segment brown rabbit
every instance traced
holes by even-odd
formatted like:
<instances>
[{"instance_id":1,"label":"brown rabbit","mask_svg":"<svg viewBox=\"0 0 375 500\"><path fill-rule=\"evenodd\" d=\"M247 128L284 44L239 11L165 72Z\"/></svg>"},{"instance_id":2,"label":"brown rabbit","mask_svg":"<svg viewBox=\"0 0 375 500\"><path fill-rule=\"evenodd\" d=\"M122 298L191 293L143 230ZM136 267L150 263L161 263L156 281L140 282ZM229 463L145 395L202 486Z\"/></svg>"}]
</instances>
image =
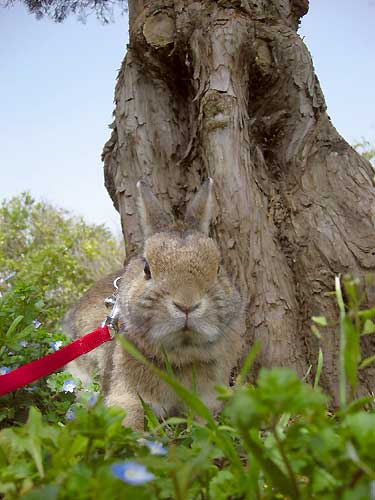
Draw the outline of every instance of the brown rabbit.
<instances>
[{"instance_id":1,"label":"brown rabbit","mask_svg":"<svg viewBox=\"0 0 375 500\"><path fill-rule=\"evenodd\" d=\"M162 346L166 352L176 377L185 386L192 387L192 372L195 368L197 393L213 412L220 410L220 402L216 400L214 387L219 384L228 384L231 370L239 359L242 347L242 336L244 332L244 310L240 296L227 277L220 263L220 255L217 245L208 235L212 209L212 190L213 180L208 179L188 207L184 222L175 222L171 216L164 211L155 197L142 181L137 183L139 194L138 204L145 242L142 256L132 259L123 273L119 287L120 333L130 340L150 361L159 366L164 366ZM68 367L71 372L83 378L84 372L95 366L99 369L106 404L123 407L127 413L125 424L137 429L143 428L143 413L139 395L151 406L158 417L165 417L179 413L183 409L180 400L163 382L121 348L120 344L112 343L93 352ZM106 315L102 300L112 292L111 285L116 273L94 285L73 310L68 313L64 324L66 333L75 336L96 327Z\"/></svg>"}]
</instances>

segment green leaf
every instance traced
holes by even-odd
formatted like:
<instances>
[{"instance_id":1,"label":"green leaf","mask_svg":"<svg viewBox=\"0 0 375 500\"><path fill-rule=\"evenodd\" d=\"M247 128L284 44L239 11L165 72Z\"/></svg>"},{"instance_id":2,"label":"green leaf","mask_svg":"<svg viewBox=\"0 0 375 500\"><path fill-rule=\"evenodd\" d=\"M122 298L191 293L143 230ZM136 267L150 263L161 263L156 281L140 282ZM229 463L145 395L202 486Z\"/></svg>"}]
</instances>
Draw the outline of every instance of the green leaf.
<instances>
[{"instance_id":1,"label":"green leaf","mask_svg":"<svg viewBox=\"0 0 375 500\"><path fill-rule=\"evenodd\" d=\"M320 326L324 326L322 327L328 326L328 324L327 319L323 316L314 316L311 318L313 322L314 322Z\"/></svg>"},{"instance_id":2,"label":"green leaf","mask_svg":"<svg viewBox=\"0 0 375 500\"><path fill-rule=\"evenodd\" d=\"M68 455L66 458L71 457L73 457L81 455L87 450L88 442L89 444L89 438L85 436L81 435L77 435L73 440L69 440Z\"/></svg>"},{"instance_id":3,"label":"green leaf","mask_svg":"<svg viewBox=\"0 0 375 500\"><path fill-rule=\"evenodd\" d=\"M216 500L226 500L229 498L239 498L239 488L240 486L237 479L230 470L224 469L226 470L220 470L210 482L210 497Z\"/></svg>"},{"instance_id":4,"label":"green leaf","mask_svg":"<svg viewBox=\"0 0 375 500\"><path fill-rule=\"evenodd\" d=\"M188 490L195 477L199 476L203 472L209 467L209 456L211 452L211 446L207 446L201 450L199 454L194 457L192 457L188 460L182 465L180 467L177 473L179 487L181 498L186 499L188 498Z\"/></svg>"},{"instance_id":5,"label":"green leaf","mask_svg":"<svg viewBox=\"0 0 375 500\"><path fill-rule=\"evenodd\" d=\"M268 412L274 415L280 415L286 413L308 413L316 411L320 413L323 409L326 398L320 391L301 381L293 370L282 368L276 368L269 370L262 368L259 374L256 390L253 393L253 397L268 407Z\"/></svg>"},{"instance_id":6,"label":"green leaf","mask_svg":"<svg viewBox=\"0 0 375 500\"><path fill-rule=\"evenodd\" d=\"M342 326L344 334L345 339L344 352L344 363L345 373L349 383L354 388L357 382L357 377L358 363L360 358L359 337L359 333L352 323L348 317L345 317L342 322Z\"/></svg>"},{"instance_id":7,"label":"green leaf","mask_svg":"<svg viewBox=\"0 0 375 500\"><path fill-rule=\"evenodd\" d=\"M362 334L364 335L368 335L374 333L375 333L375 324L370 319L366 319L366 321L365 321Z\"/></svg>"},{"instance_id":8,"label":"green leaf","mask_svg":"<svg viewBox=\"0 0 375 500\"><path fill-rule=\"evenodd\" d=\"M317 466L313 471L312 484L313 493L318 494L323 493L332 488L336 486L340 486L340 482L331 474L328 471L321 467Z\"/></svg>"},{"instance_id":9,"label":"green leaf","mask_svg":"<svg viewBox=\"0 0 375 500\"><path fill-rule=\"evenodd\" d=\"M42 426L42 417L40 411L33 407L31 407L29 412L29 416L26 424L26 428L28 432L28 436L29 444L28 451L34 460L36 466L39 474L42 479L44 476L44 472L42 456L42 451L40 438Z\"/></svg>"},{"instance_id":10,"label":"green leaf","mask_svg":"<svg viewBox=\"0 0 375 500\"><path fill-rule=\"evenodd\" d=\"M147 421L148 427L150 430L154 430L160 427L160 424L158 419L149 404L146 403L138 393L138 396L141 402L145 417ZM165 432L162 433L165 434Z\"/></svg>"},{"instance_id":11,"label":"green leaf","mask_svg":"<svg viewBox=\"0 0 375 500\"><path fill-rule=\"evenodd\" d=\"M375 362L375 355L368 357L361 361L360 366L359 364L359 369L363 369L367 367L374 362Z\"/></svg>"},{"instance_id":12,"label":"green leaf","mask_svg":"<svg viewBox=\"0 0 375 500\"><path fill-rule=\"evenodd\" d=\"M313 387L316 388L318 387L319 382L323 365L323 353L321 349L322 348L319 348L319 352L318 359L317 367L315 376L314 383Z\"/></svg>"},{"instance_id":13,"label":"green leaf","mask_svg":"<svg viewBox=\"0 0 375 500\"><path fill-rule=\"evenodd\" d=\"M23 320L24 316L20 315L14 319L5 335L5 338L10 338L15 330L22 320Z\"/></svg>"},{"instance_id":14,"label":"green leaf","mask_svg":"<svg viewBox=\"0 0 375 500\"><path fill-rule=\"evenodd\" d=\"M45 305L44 301L41 299L36 302L34 308L35 306L36 310L40 310L39 311L43 309Z\"/></svg>"},{"instance_id":15,"label":"green leaf","mask_svg":"<svg viewBox=\"0 0 375 500\"><path fill-rule=\"evenodd\" d=\"M343 412L340 412L340 415L345 415L354 414L356 413L365 406L367 405L374 404L375 400L375 396L373 395L368 395L370 396L365 396L354 401L347 406Z\"/></svg>"},{"instance_id":16,"label":"green leaf","mask_svg":"<svg viewBox=\"0 0 375 500\"><path fill-rule=\"evenodd\" d=\"M250 451L247 458L248 463L247 464L247 475L245 488L246 496L246 500L254 500L259 498L258 490L259 488L259 482L261 470L259 464Z\"/></svg>"},{"instance_id":17,"label":"green leaf","mask_svg":"<svg viewBox=\"0 0 375 500\"><path fill-rule=\"evenodd\" d=\"M31 492L27 494L20 497L23 500L57 500L59 492L60 487L56 485L46 485L39 488L35 489Z\"/></svg>"},{"instance_id":18,"label":"green leaf","mask_svg":"<svg viewBox=\"0 0 375 500\"><path fill-rule=\"evenodd\" d=\"M171 425L176 425L187 424L187 420L186 418L178 417L170 417L161 424L159 424L160 426Z\"/></svg>"},{"instance_id":19,"label":"green leaf","mask_svg":"<svg viewBox=\"0 0 375 500\"><path fill-rule=\"evenodd\" d=\"M307 380L312 369L312 365L310 364L306 372L302 378L303 381L306 381Z\"/></svg>"},{"instance_id":20,"label":"green leaf","mask_svg":"<svg viewBox=\"0 0 375 500\"><path fill-rule=\"evenodd\" d=\"M351 458L353 458L357 453L361 458L362 463L366 455L370 460L367 465L368 468L373 468L374 464L373 457L374 457L375 437L375 413L362 411L351 415L346 416L343 422L343 428L346 432L346 441L348 445L351 440L356 450L356 454L352 449ZM375 471L372 473L375 478Z\"/></svg>"},{"instance_id":21,"label":"green leaf","mask_svg":"<svg viewBox=\"0 0 375 500\"><path fill-rule=\"evenodd\" d=\"M375 317L375 306L371 308L363 311L358 312L358 316L362 319L370 319Z\"/></svg>"},{"instance_id":22,"label":"green leaf","mask_svg":"<svg viewBox=\"0 0 375 500\"><path fill-rule=\"evenodd\" d=\"M293 486L288 476L283 472L281 468L272 461L267 455L267 451L264 446L255 440L250 434L249 430L243 430L241 433L248 451L251 452L254 457L263 470L267 477L276 489L289 496L292 498L296 498L295 491Z\"/></svg>"},{"instance_id":23,"label":"green leaf","mask_svg":"<svg viewBox=\"0 0 375 500\"><path fill-rule=\"evenodd\" d=\"M314 335L319 339L321 338L321 334L319 330L315 325L311 325L311 330Z\"/></svg>"},{"instance_id":24,"label":"green leaf","mask_svg":"<svg viewBox=\"0 0 375 500\"><path fill-rule=\"evenodd\" d=\"M26 327L18 333L13 335L12 338L13 342L15 340L20 340L25 338L29 336L31 332L33 332L35 328L34 325L30 325Z\"/></svg>"}]
</instances>

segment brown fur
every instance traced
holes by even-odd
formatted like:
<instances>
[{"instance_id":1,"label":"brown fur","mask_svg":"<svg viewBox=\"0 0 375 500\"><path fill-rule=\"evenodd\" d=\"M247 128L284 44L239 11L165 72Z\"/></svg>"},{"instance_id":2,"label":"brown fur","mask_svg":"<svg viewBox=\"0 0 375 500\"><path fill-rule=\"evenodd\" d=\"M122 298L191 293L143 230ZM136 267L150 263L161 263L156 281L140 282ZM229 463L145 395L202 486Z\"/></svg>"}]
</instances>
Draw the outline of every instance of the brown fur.
<instances>
[{"instance_id":1,"label":"brown fur","mask_svg":"<svg viewBox=\"0 0 375 500\"><path fill-rule=\"evenodd\" d=\"M161 347L165 349L177 379L185 386L191 387L193 368L196 374L197 392L213 412L221 407L215 396L214 385L229 383L230 373L240 354L244 329L244 311L239 294L229 281L224 270L219 266L220 254L217 245L207 234L211 216L212 180L205 183L187 210L186 223L174 223L171 217L163 211L156 199L143 183L138 185L139 193L139 206L145 239L143 256L131 260L122 276L119 289L119 297L121 332L153 363L163 367ZM139 430L143 425L143 413L138 394L151 405L158 416L163 417L179 413L183 408L176 394L141 364L135 360L117 344L113 343L112 348L104 347L95 351L80 363L79 369L96 367L101 375L106 404L124 407L127 412L125 423ZM105 314L103 299L112 292L112 283L116 273L95 285L68 315L64 329L74 335L95 328L102 320ZM143 270L147 261L151 277Z\"/></svg>"}]
</instances>

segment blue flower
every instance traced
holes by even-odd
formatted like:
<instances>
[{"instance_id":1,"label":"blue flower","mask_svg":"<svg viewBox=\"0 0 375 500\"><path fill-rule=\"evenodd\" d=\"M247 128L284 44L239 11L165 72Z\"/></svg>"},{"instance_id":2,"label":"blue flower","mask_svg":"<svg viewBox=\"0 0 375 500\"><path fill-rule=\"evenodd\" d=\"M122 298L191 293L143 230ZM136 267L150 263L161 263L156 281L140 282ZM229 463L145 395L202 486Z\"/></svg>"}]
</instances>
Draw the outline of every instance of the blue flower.
<instances>
[{"instance_id":1,"label":"blue flower","mask_svg":"<svg viewBox=\"0 0 375 500\"><path fill-rule=\"evenodd\" d=\"M100 393L92 393L87 402L87 404L89 407L93 407L97 402L99 394Z\"/></svg>"},{"instance_id":2,"label":"blue flower","mask_svg":"<svg viewBox=\"0 0 375 500\"><path fill-rule=\"evenodd\" d=\"M155 476L147 470L145 466L136 462L132 461L127 461L129 462L116 463L111 466L112 474L126 483L133 485L141 485L146 483L155 479Z\"/></svg>"},{"instance_id":3,"label":"blue flower","mask_svg":"<svg viewBox=\"0 0 375 500\"><path fill-rule=\"evenodd\" d=\"M4 375L10 372L10 369L8 367L2 366L0 368L0 375Z\"/></svg>"},{"instance_id":4,"label":"blue flower","mask_svg":"<svg viewBox=\"0 0 375 500\"><path fill-rule=\"evenodd\" d=\"M153 455L163 455L167 453L167 449L164 447L162 443L156 441L152 441L144 439L143 440L142 438L138 440L139 443L145 446L150 450L150 454Z\"/></svg>"},{"instance_id":5,"label":"blue flower","mask_svg":"<svg viewBox=\"0 0 375 500\"><path fill-rule=\"evenodd\" d=\"M20 340L19 343L19 345L23 347L27 347L28 346L28 342L25 340Z\"/></svg>"},{"instance_id":6,"label":"blue flower","mask_svg":"<svg viewBox=\"0 0 375 500\"><path fill-rule=\"evenodd\" d=\"M64 392L68 392L73 393L74 391L77 387L77 385L75 381L71 379L67 379L69 380L65 380L63 385L62 390Z\"/></svg>"},{"instance_id":7,"label":"blue flower","mask_svg":"<svg viewBox=\"0 0 375 500\"><path fill-rule=\"evenodd\" d=\"M14 271L12 272L11 272L3 278L2 277L2 281L8 281L13 278L16 274L16 272Z\"/></svg>"},{"instance_id":8,"label":"blue flower","mask_svg":"<svg viewBox=\"0 0 375 500\"><path fill-rule=\"evenodd\" d=\"M70 407L67 411L65 415L65 417L67 420L71 420L75 419L75 411L73 407Z\"/></svg>"},{"instance_id":9,"label":"blue flower","mask_svg":"<svg viewBox=\"0 0 375 500\"><path fill-rule=\"evenodd\" d=\"M43 324L37 319L33 319L32 322L34 326L35 329L37 329Z\"/></svg>"},{"instance_id":10,"label":"blue flower","mask_svg":"<svg viewBox=\"0 0 375 500\"><path fill-rule=\"evenodd\" d=\"M31 393L36 391L37 389L37 387L35 386L28 386L30 387L25 387L25 391L29 392Z\"/></svg>"},{"instance_id":11,"label":"blue flower","mask_svg":"<svg viewBox=\"0 0 375 500\"><path fill-rule=\"evenodd\" d=\"M55 352L59 350L61 347L63 343L61 340L59 340L57 341L52 342L51 341L50 346Z\"/></svg>"}]
</instances>

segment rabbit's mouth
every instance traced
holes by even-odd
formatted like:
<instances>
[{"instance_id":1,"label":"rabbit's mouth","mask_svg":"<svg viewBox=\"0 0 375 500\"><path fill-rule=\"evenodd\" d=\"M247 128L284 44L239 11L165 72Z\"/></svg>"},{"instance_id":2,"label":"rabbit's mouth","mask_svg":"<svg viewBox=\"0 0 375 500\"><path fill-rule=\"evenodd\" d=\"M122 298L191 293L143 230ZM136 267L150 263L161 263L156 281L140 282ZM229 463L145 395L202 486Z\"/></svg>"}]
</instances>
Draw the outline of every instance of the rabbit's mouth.
<instances>
[{"instance_id":1,"label":"rabbit's mouth","mask_svg":"<svg viewBox=\"0 0 375 500\"><path fill-rule=\"evenodd\" d=\"M168 332L164 331L162 335L158 336L158 341L164 346L167 351L175 351L188 348L201 348L214 343L218 340L219 336L216 332L209 332L194 328L189 322L185 322L179 326L175 325L175 328L171 328Z\"/></svg>"},{"instance_id":2,"label":"rabbit's mouth","mask_svg":"<svg viewBox=\"0 0 375 500\"><path fill-rule=\"evenodd\" d=\"M170 336L173 337L173 341L163 342L164 347L170 352L173 351L178 351L182 349L193 348L199 348L209 343L200 333L190 330L186 329L173 333L175 334Z\"/></svg>"}]
</instances>

